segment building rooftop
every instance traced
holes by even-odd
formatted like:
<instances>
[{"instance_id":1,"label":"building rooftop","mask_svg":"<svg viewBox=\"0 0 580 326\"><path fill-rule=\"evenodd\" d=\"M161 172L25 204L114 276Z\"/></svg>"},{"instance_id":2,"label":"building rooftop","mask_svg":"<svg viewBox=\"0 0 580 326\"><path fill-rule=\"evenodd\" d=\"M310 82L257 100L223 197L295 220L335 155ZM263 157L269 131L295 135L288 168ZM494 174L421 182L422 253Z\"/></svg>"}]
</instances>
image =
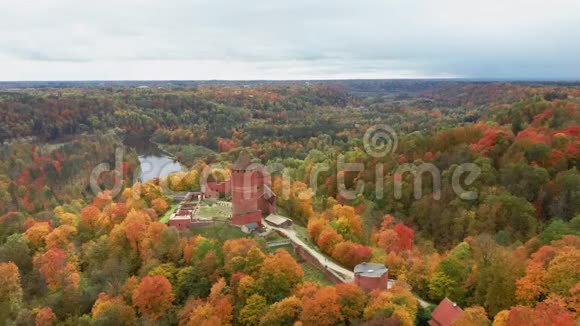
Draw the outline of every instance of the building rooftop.
<instances>
[{"instance_id":1,"label":"building rooftop","mask_svg":"<svg viewBox=\"0 0 580 326\"><path fill-rule=\"evenodd\" d=\"M262 195L266 200L269 200L276 197L275 193L272 190L268 185L264 185L264 187Z\"/></svg>"},{"instance_id":2,"label":"building rooftop","mask_svg":"<svg viewBox=\"0 0 580 326\"><path fill-rule=\"evenodd\" d=\"M250 230L256 230L258 228L258 224L256 222L253 222L243 225Z\"/></svg>"},{"instance_id":3,"label":"building rooftop","mask_svg":"<svg viewBox=\"0 0 580 326\"><path fill-rule=\"evenodd\" d=\"M354 273L362 276L369 277L380 277L388 271L387 267L385 265L376 263L368 263L364 262L355 266L354 271Z\"/></svg>"},{"instance_id":4,"label":"building rooftop","mask_svg":"<svg viewBox=\"0 0 580 326\"><path fill-rule=\"evenodd\" d=\"M291 220L285 217L273 214L269 214L265 219L266 221L275 225L280 225L287 221Z\"/></svg>"},{"instance_id":5,"label":"building rooftop","mask_svg":"<svg viewBox=\"0 0 580 326\"><path fill-rule=\"evenodd\" d=\"M431 317L432 318L428 323L432 326L448 326L452 324L463 312L463 311L458 305L447 298L444 298L441 302L433 311Z\"/></svg>"}]
</instances>

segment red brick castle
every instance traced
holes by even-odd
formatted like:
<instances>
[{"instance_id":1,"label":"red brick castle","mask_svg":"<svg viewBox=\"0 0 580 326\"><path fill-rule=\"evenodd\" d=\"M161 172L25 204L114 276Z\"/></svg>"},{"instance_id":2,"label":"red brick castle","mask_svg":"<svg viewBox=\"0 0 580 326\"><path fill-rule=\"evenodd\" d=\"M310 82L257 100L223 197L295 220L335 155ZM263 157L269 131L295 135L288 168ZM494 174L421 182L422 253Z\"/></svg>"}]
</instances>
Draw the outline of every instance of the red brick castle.
<instances>
[{"instance_id":1,"label":"red brick castle","mask_svg":"<svg viewBox=\"0 0 580 326\"><path fill-rule=\"evenodd\" d=\"M275 212L276 204L276 197L271 189L271 182L269 174L265 167L259 164L253 164L246 152L241 152L237 160L231 167L232 172L231 179L221 183L216 183L213 177L209 178L206 186L202 187L202 191L206 197L215 197L217 192L232 193L232 217L230 223L236 225L243 225L254 222L261 225L262 216L271 214Z\"/></svg>"}]
</instances>

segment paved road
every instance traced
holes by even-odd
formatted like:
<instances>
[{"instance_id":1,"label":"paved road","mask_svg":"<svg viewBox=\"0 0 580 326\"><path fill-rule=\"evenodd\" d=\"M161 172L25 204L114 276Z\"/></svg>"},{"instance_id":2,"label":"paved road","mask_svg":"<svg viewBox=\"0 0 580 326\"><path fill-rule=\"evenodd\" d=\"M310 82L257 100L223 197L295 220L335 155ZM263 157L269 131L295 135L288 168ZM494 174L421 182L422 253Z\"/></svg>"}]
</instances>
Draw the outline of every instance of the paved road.
<instances>
[{"instance_id":1,"label":"paved road","mask_svg":"<svg viewBox=\"0 0 580 326\"><path fill-rule=\"evenodd\" d=\"M262 225L275 230L283 234L289 239L296 245L301 247L305 249L314 257L318 260L321 265L326 266L327 269L332 272L345 282L350 283L354 282L354 273L350 270L343 267L337 264L321 253L315 250L309 246L298 236L294 230L290 229L281 228L270 225L263 220L262 221ZM430 305L429 303L414 294L417 299L419 303L422 307L426 307ZM392 279L389 279L389 287L393 287L396 281Z\"/></svg>"}]
</instances>

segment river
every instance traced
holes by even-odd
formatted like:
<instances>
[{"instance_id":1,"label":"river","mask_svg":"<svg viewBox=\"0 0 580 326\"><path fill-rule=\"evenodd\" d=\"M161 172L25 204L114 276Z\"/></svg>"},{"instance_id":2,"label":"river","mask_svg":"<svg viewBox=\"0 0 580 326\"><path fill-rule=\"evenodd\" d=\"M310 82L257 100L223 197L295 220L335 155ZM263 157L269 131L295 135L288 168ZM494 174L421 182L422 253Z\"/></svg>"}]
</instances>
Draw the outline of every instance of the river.
<instances>
[{"instance_id":1,"label":"river","mask_svg":"<svg viewBox=\"0 0 580 326\"><path fill-rule=\"evenodd\" d=\"M184 166L165 153L147 139L143 137L136 138L128 138L124 141L126 145L134 148L137 152L140 163L141 171L139 178L139 182L145 182L158 177L164 177L172 173L179 172L188 170Z\"/></svg>"}]
</instances>

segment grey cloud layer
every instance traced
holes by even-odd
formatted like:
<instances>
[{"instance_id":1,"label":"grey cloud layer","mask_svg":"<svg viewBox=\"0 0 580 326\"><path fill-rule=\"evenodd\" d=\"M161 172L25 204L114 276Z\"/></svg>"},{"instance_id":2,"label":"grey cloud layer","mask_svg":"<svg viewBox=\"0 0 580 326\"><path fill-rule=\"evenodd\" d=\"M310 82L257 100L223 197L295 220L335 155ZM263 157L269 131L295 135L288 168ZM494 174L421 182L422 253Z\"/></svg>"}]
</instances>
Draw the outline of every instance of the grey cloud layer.
<instances>
[{"instance_id":1,"label":"grey cloud layer","mask_svg":"<svg viewBox=\"0 0 580 326\"><path fill-rule=\"evenodd\" d=\"M85 4L79 1L57 0L11 2L0 0L0 80L41 79L229 79L455 77L488 78L549 78L580 79L580 2L571 0L545 1L487 1L476 4L471 1L444 0L440 1L233 1L115 1L107 0Z\"/></svg>"}]
</instances>

